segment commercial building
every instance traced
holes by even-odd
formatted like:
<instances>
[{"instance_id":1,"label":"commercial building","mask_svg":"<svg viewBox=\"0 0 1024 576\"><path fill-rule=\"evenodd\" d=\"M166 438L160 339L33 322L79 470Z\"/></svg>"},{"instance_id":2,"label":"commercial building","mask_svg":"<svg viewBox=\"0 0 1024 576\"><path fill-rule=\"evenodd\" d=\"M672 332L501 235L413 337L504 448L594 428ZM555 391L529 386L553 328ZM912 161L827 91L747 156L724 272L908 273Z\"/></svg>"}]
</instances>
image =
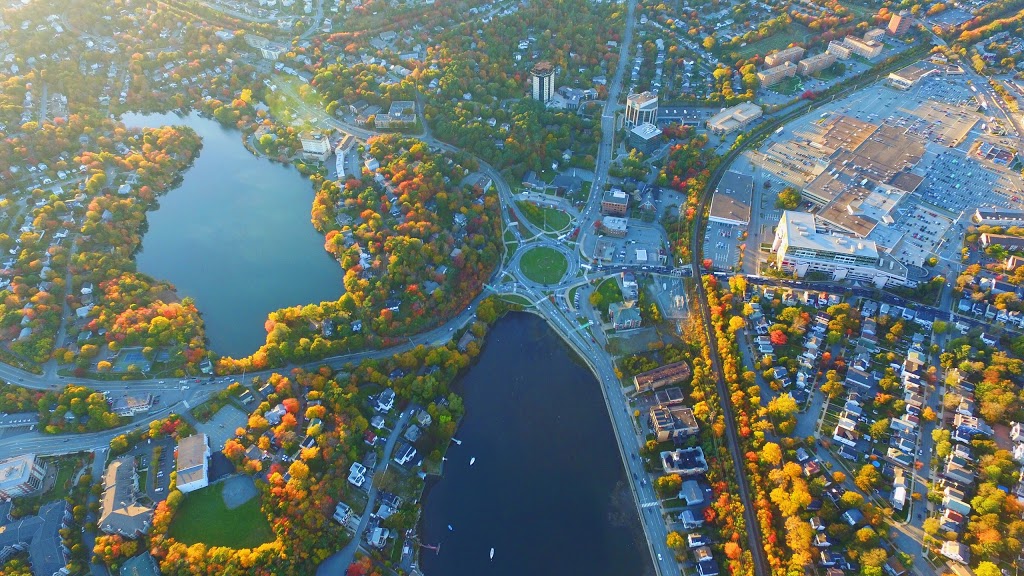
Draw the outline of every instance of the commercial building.
<instances>
[{"instance_id":1,"label":"commercial building","mask_svg":"<svg viewBox=\"0 0 1024 576\"><path fill-rule=\"evenodd\" d=\"M177 487L181 492L186 493L208 486L209 482L208 471L208 460L211 455L208 438L205 434L199 433L180 440L177 449Z\"/></svg>"},{"instance_id":2,"label":"commercial building","mask_svg":"<svg viewBox=\"0 0 1024 576\"><path fill-rule=\"evenodd\" d=\"M875 242L864 239L857 239L834 233L826 225L824 221L812 214L792 211L784 211L777 228L771 251L776 255L775 262L779 269L803 277L810 272L820 272L831 276L833 281L850 280L869 282L878 287L909 284L908 271L905 265L883 252L879 252Z\"/></svg>"},{"instance_id":3,"label":"commercial building","mask_svg":"<svg viewBox=\"0 0 1024 576\"><path fill-rule=\"evenodd\" d=\"M634 378L634 384L638 393L661 388L690 378L691 374L690 367L683 361L673 363L661 366L655 369L638 374Z\"/></svg>"},{"instance_id":4,"label":"commercial building","mask_svg":"<svg viewBox=\"0 0 1024 576\"><path fill-rule=\"evenodd\" d=\"M831 66L836 62L836 55L825 52L802 60L797 65L797 72L802 75L807 76L814 74Z\"/></svg>"},{"instance_id":5,"label":"commercial building","mask_svg":"<svg viewBox=\"0 0 1024 576\"><path fill-rule=\"evenodd\" d=\"M644 154L648 154L655 150L661 141L662 130L650 122L634 126L630 131L628 137L629 146Z\"/></svg>"},{"instance_id":6,"label":"commercial building","mask_svg":"<svg viewBox=\"0 0 1024 576\"><path fill-rule=\"evenodd\" d=\"M352 150L355 144L355 137L350 134L344 134L335 149L335 162L337 178L340 181L346 177L346 166L348 155Z\"/></svg>"},{"instance_id":7,"label":"commercial building","mask_svg":"<svg viewBox=\"0 0 1024 576\"><path fill-rule=\"evenodd\" d=\"M833 40L829 44L825 53L833 54L840 60L847 60L852 54L852 50L841 42Z\"/></svg>"},{"instance_id":8,"label":"commercial building","mask_svg":"<svg viewBox=\"0 0 1024 576\"><path fill-rule=\"evenodd\" d=\"M636 94L631 94L627 97L625 113L625 123L626 127L633 127L647 123L652 124L656 124L658 115L658 96L649 91Z\"/></svg>"},{"instance_id":9,"label":"commercial building","mask_svg":"<svg viewBox=\"0 0 1024 576\"><path fill-rule=\"evenodd\" d=\"M750 206L753 187L753 180L751 176L730 170L725 173L717 185L712 200L709 217L709 221L738 226L745 226L749 224L751 210Z\"/></svg>"},{"instance_id":10,"label":"commercial building","mask_svg":"<svg viewBox=\"0 0 1024 576\"><path fill-rule=\"evenodd\" d=\"M67 565L70 559L70 552L65 546L60 531L72 526L73 519L70 506L64 499L42 505L37 515L22 517L13 521L10 514L13 503L9 502L0 503L0 564L4 563L15 554L26 552L33 576L54 576L68 574Z\"/></svg>"},{"instance_id":11,"label":"commercial building","mask_svg":"<svg viewBox=\"0 0 1024 576\"><path fill-rule=\"evenodd\" d=\"M844 44L854 53L867 59L871 60L879 56L884 48L884 45L875 40L866 40L852 36L847 36L844 40Z\"/></svg>"},{"instance_id":12,"label":"commercial building","mask_svg":"<svg viewBox=\"0 0 1024 576\"><path fill-rule=\"evenodd\" d=\"M374 121L375 127L379 129L385 129L411 126L416 123L416 118L415 103L412 101L393 101L387 114L376 114Z\"/></svg>"},{"instance_id":13,"label":"commercial building","mask_svg":"<svg viewBox=\"0 0 1024 576\"><path fill-rule=\"evenodd\" d=\"M999 246L1009 251L1016 252L1024 250L1024 237L984 233L980 237L980 242L983 248L987 248L994 245Z\"/></svg>"},{"instance_id":14,"label":"commercial building","mask_svg":"<svg viewBox=\"0 0 1024 576\"><path fill-rule=\"evenodd\" d=\"M125 456L113 461L107 468L104 478L104 490L101 502L101 511L97 526L103 531L109 534L119 534L124 537L135 538L146 533L151 525L154 508L139 503L139 481L134 456Z\"/></svg>"},{"instance_id":15,"label":"commercial building","mask_svg":"<svg viewBox=\"0 0 1024 576\"><path fill-rule=\"evenodd\" d=\"M618 189L612 189L604 194L601 205L602 214L617 216L625 216L627 213L629 197L626 193Z\"/></svg>"},{"instance_id":16,"label":"commercial building","mask_svg":"<svg viewBox=\"0 0 1024 576\"><path fill-rule=\"evenodd\" d=\"M972 216L972 220L975 224L993 226L1024 226L1024 210L1001 209L995 208L977 208Z\"/></svg>"},{"instance_id":17,"label":"commercial building","mask_svg":"<svg viewBox=\"0 0 1024 576\"><path fill-rule=\"evenodd\" d=\"M685 406L655 406L650 408L649 416L651 425L657 441L661 442L669 440L683 439L694 436L699 433L699 427L691 409Z\"/></svg>"},{"instance_id":18,"label":"commercial building","mask_svg":"<svg viewBox=\"0 0 1024 576\"><path fill-rule=\"evenodd\" d=\"M683 476L694 476L701 475L707 472L709 468L704 454L702 448L698 447L683 449L678 449L674 451L665 451L660 453L663 469L666 474L679 474Z\"/></svg>"},{"instance_id":19,"label":"commercial building","mask_svg":"<svg viewBox=\"0 0 1024 576\"><path fill-rule=\"evenodd\" d=\"M147 412L152 408L154 399L153 395L148 393L143 395L127 395L116 398L111 401L111 412L122 417L128 417Z\"/></svg>"},{"instance_id":20,"label":"commercial building","mask_svg":"<svg viewBox=\"0 0 1024 576\"><path fill-rule=\"evenodd\" d=\"M795 63L803 57L805 53L805 49L799 46L795 46L790 48L785 49L766 55L764 59L765 66L774 67L779 66L787 62Z\"/></svg>"},{"instance_id":21,"label":"commercial building","mask_svg":"<svg viewBox=\"0 0 1024 576\"><path fill-rule=\"evenodd\" d=\"M37 459L34 454L27 454L0 461L0 497L8 499L31 494L41 489L46 472L46 465Z\"/></svg>"},{"instance_id":22,"label":"commercial building","mask_svg":"<svg viewBox=\"0 0 1024 576\"><path fill-rule=\"evenodd\" d=\"M886 29L889 34L896 37L904 35L912 26L914 22L913 17L909 11L905 10L892 15Z\"/></svg>"},{"instance_id":23,"label":"commercial building","mask_svg":"<svg viewBox=\"0 0 1024 576\"><path fill-rule=\"evenodd\" d=\"M601 231L610 236L617 237L623 237L626 235L628 228L628 222L626 218L608 216L601 219Z\"/></svg>"},{"instance_id":24,"label":"commercial building","mask_svg":"<svg viewBox=\"0 0 1024 576\"><path fill-rule=\"evenodd\" d=\"M554 81L554 67L550 62L542 61L536 64L531 70L532 88L532 95L533 99L546 103L551 100L555 90Z\"/></svg>"},{"instance_id":25,"label":"commercial building","mask_svg":"<svg viewBox=\"0 0 1024 576\"><path fill-rule=\"evenodd\" d=\"M897 71L890 73L887 79L887 84L892 87L902 90L907 90L914 86L922 79L931 75L938 74L938 68L932 65L924 63L915 63Z\"/></svg>"},{"instance_id":26,"label":"commercial building","mask_svg":"<svg viewBox=\"0 0 1024 576\"><path fill-rule=\"evenodd\" d=\"M302 147L302 151L304 159L324 161L331 154L331 147L328 135L320 131L305 131L300 134L300 140Z\"/></svg>"},{"instance_id":27,"label":"commercial building","mask_svg":"<svg viewBox=\"0 0 1024 576\"><path fill-rule=\"evenodd\" d=\"M760 82L763 87L769 87L778 83L787 78L795 77L798 67L791 62L786 62L781 65L769 68L758 72L757 75Z\"/></svg>"},{"instance_id":28,"label":"commercial building","mask_svg":"<svg viewBox=\"0 0 1024 576\"><path fill-rule=\"evenodd\" d=\"M714 134L723 135L728 134L734 131L744 128L762 116L763 111L761 107L755 104L749 102L745 102L725 109L710 118L707 122L707 126Z\"/></svg>"}]
</instances>

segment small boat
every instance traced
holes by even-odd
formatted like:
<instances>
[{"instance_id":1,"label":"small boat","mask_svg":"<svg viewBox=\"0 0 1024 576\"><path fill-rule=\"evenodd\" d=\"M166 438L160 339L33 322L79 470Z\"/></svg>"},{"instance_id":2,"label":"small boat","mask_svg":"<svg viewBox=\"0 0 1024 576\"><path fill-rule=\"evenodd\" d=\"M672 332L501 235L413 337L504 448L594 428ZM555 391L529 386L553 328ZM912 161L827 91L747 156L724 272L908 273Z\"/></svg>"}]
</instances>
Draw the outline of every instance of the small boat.
<instances>
[{"instance_id":1,"label":"small boat","mask_svg":"<svg viewBox=\"0 0 1024 576\"><path fill-rule=\"evenodd\" d=\"M495 548L491 548L490 551L490 559L493 560L495 550L493 549Z\"/></svg>"},{"instance_id":2,"label":"small boat","mask_svg":"<svg viewBox=\"0 0 1024 576\"><path fill-rule=\"evenodd\" d=\"M470 460L470 465L473 465L475 462L475 457L472 457Z\"/></svg>"},{"instance_id":3,"label":"small boat","mask_svg":"<svg viewBox=\"0 0 1024 576\"><path fill-rule=\"evenodd\" d=\"M452 441L458 445L462 445L462 441L458 439L453 437L452 440Z\"/></svg>"},{"instance_id":4,"label":"small boat","mask_svg":"<svg viewBox=\"0 0 1024 576\"><path fill-rule=\"evenodd\" d=\"M453 529L452 525L449 524L448 527L449 531L453 531Z\"/></svg>"}]
</instances>

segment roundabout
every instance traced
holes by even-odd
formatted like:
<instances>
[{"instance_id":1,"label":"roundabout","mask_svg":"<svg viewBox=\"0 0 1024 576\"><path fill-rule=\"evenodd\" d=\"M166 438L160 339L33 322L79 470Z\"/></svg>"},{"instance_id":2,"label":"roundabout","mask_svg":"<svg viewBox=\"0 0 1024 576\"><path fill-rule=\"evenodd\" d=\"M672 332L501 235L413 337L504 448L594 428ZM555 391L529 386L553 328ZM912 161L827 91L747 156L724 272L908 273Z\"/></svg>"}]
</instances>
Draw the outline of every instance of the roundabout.
<instances>
[{"instance_id":1,"label":"roundabout","mask_svg":"<svg viewBox=\"0 0 1024 576\"><path fill-rule=\"evenodd\" d=\"M533 282L546 285L555 284L562 280L568 269L568 261L562 252L553 248L545 246L538 246L527 249L519 258L519 268L524 277Z\"/></svg>"}]
</instances>

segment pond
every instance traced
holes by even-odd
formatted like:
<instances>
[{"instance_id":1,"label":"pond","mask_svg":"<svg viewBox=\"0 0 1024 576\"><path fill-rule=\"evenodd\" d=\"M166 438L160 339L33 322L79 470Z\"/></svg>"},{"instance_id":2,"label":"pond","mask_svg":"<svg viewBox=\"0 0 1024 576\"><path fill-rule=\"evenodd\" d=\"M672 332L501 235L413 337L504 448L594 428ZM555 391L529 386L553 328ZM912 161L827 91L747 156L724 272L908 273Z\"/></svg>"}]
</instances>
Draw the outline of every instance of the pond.
<instances>
[{"instance_id":1,"label":"pond","mask_svg":"<svg viewBox=\"0 0 1024 576\"><path fill-rule=\"evenodd\" d=\"M577 574L617 576L654 574L651 560L599 385L592 372L573 360L571 353L542 319L526 314L513 314L500 321L493 329L477 362L456 386L465 401L466 414L456 436L463 444L449 447L442 477L426 491L420 537L423 544L441 547L437 553L421 548L421 567L427 576L554 574Z\"/></svg>"},{"instance_id":2,"label":"pond","mask_svg":"<svg viewBox=\"0 0 1024 576\"><path fill-rule=\"evenodd\" d=\"M147 214L148 226L137 261L139 271L174 284L180 297L193 297L203 318L212 351L239 358L250 354L266 341L264 325L268 313L288 306L336 300L343 292L341 265L323 250L323 237L311 226L310 213L314 192L311 185L295 168L253 156L242 144L239 132L193 113L186 116L171 114L125 114L121 120L129 127L189 126L201 136L204 145L193 166L186 172L180 186L159 198L160 208Z\"/></svg>"}]
</instances>

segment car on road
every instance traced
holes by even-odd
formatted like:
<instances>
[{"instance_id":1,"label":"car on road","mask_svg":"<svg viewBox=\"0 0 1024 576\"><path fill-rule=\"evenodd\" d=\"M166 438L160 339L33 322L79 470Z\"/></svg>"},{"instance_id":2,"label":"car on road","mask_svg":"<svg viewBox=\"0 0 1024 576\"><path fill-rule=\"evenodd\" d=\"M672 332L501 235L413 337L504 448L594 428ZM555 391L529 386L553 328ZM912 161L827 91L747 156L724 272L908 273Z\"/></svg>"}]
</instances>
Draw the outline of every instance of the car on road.
<instances>
[{"instance_id":1,"label":"car on road","mask_svg":"<svg viewBox=\"0 0 1024 576\"><path fill-rule=\"evenodd\" d=\"M663 559L662 555L663 554L659 553L657 555L659 561L662 561Z\"/></svg>"}]
</instances>

